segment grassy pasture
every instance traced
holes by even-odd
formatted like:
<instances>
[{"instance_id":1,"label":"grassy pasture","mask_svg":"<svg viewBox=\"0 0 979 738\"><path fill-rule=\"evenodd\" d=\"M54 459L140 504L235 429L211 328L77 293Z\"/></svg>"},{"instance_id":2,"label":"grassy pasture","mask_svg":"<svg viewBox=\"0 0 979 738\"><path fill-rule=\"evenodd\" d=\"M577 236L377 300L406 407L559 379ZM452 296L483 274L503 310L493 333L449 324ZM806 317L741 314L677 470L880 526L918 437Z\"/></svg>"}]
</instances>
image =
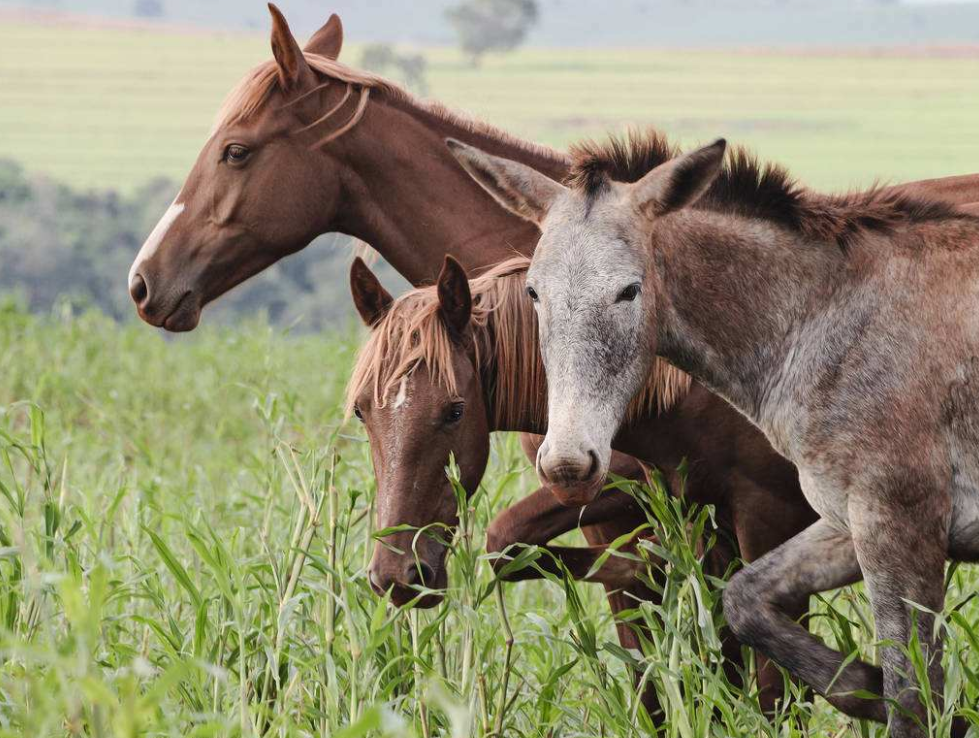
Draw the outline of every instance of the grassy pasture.
<instances>
[{"instance_id":1,"label":"grassy pasture","mask_svg":"<svg viewBox=\"0 0 979 738\"><path fill-rule=\"evenodd\" d=\"M636 706L627 668L638 668L657 686L669 717L663 735L673 738L726 737L883 736L882 729L845 721L822 701L799 694L789 711L770 720L759 712L751 690L732 687L718 667L719 585L702 574L690 530L703 523L705 512L682 512L652 491L650 523L669 561L662 608L642 607L634 614L650 622L656 647L648 660L618 650L601 591L556 580L495 588L483 551L483 532L494 513L535 486L513 439L499 439L484 487L465 510L466 526L454 543L449 598L434 612L398 612L370 592L364 575L370 549L373 480L363 433L341 418L342 390L358 337L353 332L314 336L285 336L259 322L166 340L144 325L118 326L97 315L32 317L4 307L0 322L0 736L508 736L626 736L650 734ZM522 51L473 71L451 50L429 49L431 93L530 138L558 145L628 123L655 122L691 141L723 134L783 161L811 182L832 187L977 170L979 146L973 134L979 97L979 59L634 51ZM0 153L77 184L129 188L160 172L181 179L192 161L222 96L248 66L268 55L265 37L30 26L0 24ZM976 572L967 566L949 573L947 697L979 726L979 610ZM875 648L865 594L858 586L813 601L815 629L872 659ZM937 736L948 716L934 715Z\"/></svg>"},{"instance_id":2,"label":"grassy pasture","mask_svg":"<svg viewBox=\"0 0 979 738\"><path fill-rule=\"evenodd\" d=\"M352 334L289 337L258 322L233 330L206 328L190 337L167 341L143 325L119 326L100 316L35 318L7 308L0 317L0 736L398 736L630 736L651 734L636 704L626 667L640 669L657 687L670 719L662 735L673 738L722 737L884 736L881 729L849 724L822 702L800 694L790 710L769 721L759 712L752 691L732 687L718 666L719 584L703 574L692 538L707 512L684 512L655 491L649 493L650 525L662 544L654 552L668 559L662 607L642 606L634 614L652 625L654 646L648 660L618 648L600 590L554 580L496 588L483 552L483 532L494 513L532 488L533 480L513 438L498 439L489 475L464 512L464 532L455 539L448 599L435 611L398 612L371 593L366 581L374 486L360 426L341 422L342 387L356 342ZM945 626L952 636L946 655L949 699L964 707L979 701L979 606L973 569L951 572ZM874 654L866 597L857 587L814 601L814 625L830 640ZM514 646L508 668L507 629Z\"/></svg>"},{"instance_id":3,"label":"grassy pasture","mask_svg":"<svg viewBox=\"0 0 979 738\"><path fill-rule=\"evenodd\" d=\"M430 94L526 137L560 147L582 135L598 135L631 124L655 124L690 142L723 135L790 166L804 180L822 187L848 187L881 178L897 181L979 170L979 143L974 134L979 115L979 57L962 55L908 56L897 52L873 56L851 53L668 51L652 49L616 50L525 50L488 61L479 71L468 67L455 49L428 48ZM270 56L266 35L33 25L6 21L0 24L0 153L75 184L129 188L159 173L182 180L205 138L213 115L224 95L250 66ZM354 38L341 57L355 65L361 56Z\"/></svg>"}]
</instances>

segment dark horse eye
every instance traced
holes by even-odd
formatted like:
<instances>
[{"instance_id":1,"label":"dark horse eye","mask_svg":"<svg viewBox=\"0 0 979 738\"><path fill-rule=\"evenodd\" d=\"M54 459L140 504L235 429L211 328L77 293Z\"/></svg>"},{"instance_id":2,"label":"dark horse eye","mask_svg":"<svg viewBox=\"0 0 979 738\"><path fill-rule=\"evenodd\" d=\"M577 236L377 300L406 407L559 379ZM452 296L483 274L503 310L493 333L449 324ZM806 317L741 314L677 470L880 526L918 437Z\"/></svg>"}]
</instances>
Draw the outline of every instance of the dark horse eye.
<instances>
[{"instance_id":1,"label":"dark horse eye","mask_svg":"<svg viewBox=\"0 0 979 738\"><path fill-rule=\"evenodd\" d=\"M230 163L242 163L247 159L250 153L249 149L243 145L235 144L230 144L225 151L225 160Z\"/></svg>"},{"instance_id":2,"label":"dark horse eye","mask_svg":"<svg viewBox=\"0 0 979 738\"><path fill-rule=\"evenodd\" d=\"M616 298L616 302L629 302L634 301L639 294L640 290L640 283L633 283L622 290Z\"/></svg>"},{"instance_id":3,"label":"dark horse eye","mask_svg":"<svg viewBox=\"0 0 979 738\"><path fill-rule=\"evenodd\" d=\"M354 415L361 421L363 421L363 415L361 410L358 405L357 407L356 404L353 409Z\"/></svg>"},{"instance_id":4,"label":"dark horse eye","mask_svg":"<svg viewBox=\"0 0 979 738\"><path fill-rule=\"evenodd\" d=\"M445 416L446 422L451 423L459 422L463 415L465 406L463 402L457 402L452 404Z\"/></svg>"},{"instance_id":5,"label":"dark horse eye","mask_svg":"<svg viewBox=\"0 0 979 738\"><path fill-rule=\"evenodd\" d=\"M537 302L539 298L537 293L534 288L528 285L526 288L526 292L532 301Z\"/></svg>"}]
</instances>

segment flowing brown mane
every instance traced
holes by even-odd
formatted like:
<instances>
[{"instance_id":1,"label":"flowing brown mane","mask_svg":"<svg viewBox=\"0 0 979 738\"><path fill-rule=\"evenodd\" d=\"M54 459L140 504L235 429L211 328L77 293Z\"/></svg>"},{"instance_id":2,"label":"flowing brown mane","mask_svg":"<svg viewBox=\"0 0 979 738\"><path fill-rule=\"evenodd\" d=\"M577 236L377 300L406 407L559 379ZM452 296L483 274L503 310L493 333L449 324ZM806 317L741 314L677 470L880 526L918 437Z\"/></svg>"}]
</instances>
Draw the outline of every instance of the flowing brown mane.
<instances>
[{"instance_id":1,"label":"flowing brown mane","mask_svg":"<svg viewBox=\"0 0 979 738\"><path fill-rule=\"evenodd\" d=\"M811 192L797 183L784 168L771 163L761 164L755 156L742 147L732 147L729 152L725 167L710 189L695 206L739 215L744 217L765 219L818 240L835 242L845 251L860 234L870 231L888 232L901 224L970 217L950 204L886 191L877 186L864 191L837 195L825 195ZM566 184L595 198L608 189L610 181L636 182L653 169L678 155L680 148L668 142L664 134L654 130L630 131L626 137L613 136L604 141L588 140L572 146L570 152L572 160Z\"/></svg>"},{"instance_id":2,"label":"flowing brown mane","mask_svg":"<svg viewBox=\"0 0 979 738\"><path fill-rule=\"evenodd\" d=\"M499 427L510 427L521 418L532 418L542 425L547 422L546 377L538 346L536 313L525 293L525 279L530 259L517 256L500 264L470 282L473 304L470 330L476 366L490 395L490 408ZM438 295L434 286L412 290L398 299L374 328L359 353L347 392L347 412L351 411L357 397L369 389L375 405L383 407L397 392L400 382L423 364L436 382L451 392L458 391L452 355L456 348L439 315ZM646 384L630 406L628 416L630 420L667 410L686 395L692 382L689 376L658 358Z\"/></svg>"},{"instance_id":3,"label":"flowing brown mane","mask_svg":"<svg viewBox=\"0 0 979 738\"><path fill-rule=\"evenodd\" d=\"M321 84L305 94L309 95L326 86L332 81L338 81L349 86L342 102L308 127L322 123L349 106L345 104L353 91L358 93L358 105L339 130L318 141L316 146L321 145L349 130L362 118L371 92L383 93L393 102L421 112L469 132L503 142L509 146L565 164L567 158L560 152L545 146L523 141L494 126L451 110L438 102L421 100L393 82L373 73L355 69L329 57L304 52L305 61L321 79ZM253 68L226 97L216 117L212 132L223 126L245 121L261 110L279 85L275 60L268 60Z\"/></svg>"}]
</instances>

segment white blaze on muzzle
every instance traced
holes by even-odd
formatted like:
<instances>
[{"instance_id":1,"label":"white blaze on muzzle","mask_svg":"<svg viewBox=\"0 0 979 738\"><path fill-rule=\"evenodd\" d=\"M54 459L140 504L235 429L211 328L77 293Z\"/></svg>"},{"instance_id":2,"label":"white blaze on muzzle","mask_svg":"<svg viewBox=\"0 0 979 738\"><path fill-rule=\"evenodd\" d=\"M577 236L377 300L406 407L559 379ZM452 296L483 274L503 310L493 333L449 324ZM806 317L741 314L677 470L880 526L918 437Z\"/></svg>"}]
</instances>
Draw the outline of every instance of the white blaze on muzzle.
<instances>
[{"instance_id":1,"label":"white blaze on muzzle","mask_svg":"<svg viewBox=\"0 0 979 738\"><path fill-rule=\"evenodd\" d=\"M161 244L170 228L185 208L184 204L178 202L176 198L164 214L142 246L129 272L127 285L131 283L141 264L153 256Z\"/></svg>"}]
</instances>

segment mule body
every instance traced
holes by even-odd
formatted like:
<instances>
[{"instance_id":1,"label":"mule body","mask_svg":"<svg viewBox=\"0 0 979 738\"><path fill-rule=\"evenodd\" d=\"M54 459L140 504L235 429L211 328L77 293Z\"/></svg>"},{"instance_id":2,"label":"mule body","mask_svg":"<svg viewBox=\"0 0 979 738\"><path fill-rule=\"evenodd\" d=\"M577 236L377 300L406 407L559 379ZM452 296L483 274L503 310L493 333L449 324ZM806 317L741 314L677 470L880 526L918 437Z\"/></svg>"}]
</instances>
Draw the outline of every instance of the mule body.
<instances>
[{"instance_id":1,"label":"mule body","mask_svg":"<svg viewBox=\"0 0 979 738\"><path fill-rule=\"evenodd\" d=\"M851 715L889 722L891 735L906 738L951 728L953 735L965 735L963 719L932 723L922 695L941 706L943 676L933 614L943 607L945 561L979 559L979 470L977 378L979 343L979 219L948 204L877 191L830 197L802 190L777 167L764 167L740 150L724 165L724 141L682 156L656 135L640 140L582 147L569 188L467 147L455 146L462 161L501 203L542 225L542 238L526 281L540 315L542 351L549 379L562 383L550 410L548 434L556 434L563 467L584 467L607 457L608 429L620 421L654 355L667 359L730 401L798 468L802 490L821 519L734 576L725 593L725 613L738 638L760 650ZM788 611L801 597L853 583L865 579L882 648L880 668L830 649L793 620ZM914 639L920 646L930 687L921 691L913 660L903 648ZM629 184L616 180L624 151L648 173ZM566 473L574 495L588 497L591 480Z\"/></svg>"}]
</instances>

